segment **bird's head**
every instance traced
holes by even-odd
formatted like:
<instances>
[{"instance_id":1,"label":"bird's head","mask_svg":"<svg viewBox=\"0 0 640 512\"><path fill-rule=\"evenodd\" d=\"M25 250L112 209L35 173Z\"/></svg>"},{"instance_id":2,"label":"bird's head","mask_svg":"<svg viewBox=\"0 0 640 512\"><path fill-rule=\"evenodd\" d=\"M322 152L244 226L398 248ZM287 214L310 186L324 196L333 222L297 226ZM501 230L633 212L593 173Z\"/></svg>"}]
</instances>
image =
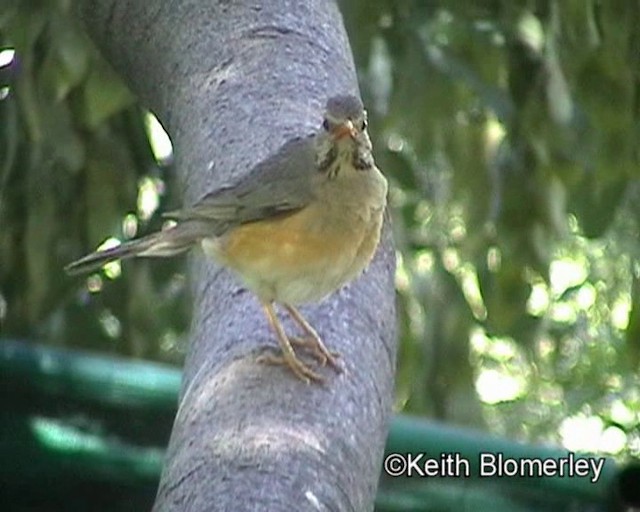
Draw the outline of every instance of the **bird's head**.
<instances>
[{"instance_id":1,"label":"bird's head","mask_svg":"<svg viewBox=\"0 0 640 512\"><path fill-rule=\"evenodd\" d=\"M342 163L350 163L355 170L368 170L374 166L371 143L367 130L367 115L361 102L357 97L350 95L334 96L328 100L323 118L322 126L318 134L318 155L317 159L319 171L335 175L342 167Z\"/></svg>"}]
</instances>

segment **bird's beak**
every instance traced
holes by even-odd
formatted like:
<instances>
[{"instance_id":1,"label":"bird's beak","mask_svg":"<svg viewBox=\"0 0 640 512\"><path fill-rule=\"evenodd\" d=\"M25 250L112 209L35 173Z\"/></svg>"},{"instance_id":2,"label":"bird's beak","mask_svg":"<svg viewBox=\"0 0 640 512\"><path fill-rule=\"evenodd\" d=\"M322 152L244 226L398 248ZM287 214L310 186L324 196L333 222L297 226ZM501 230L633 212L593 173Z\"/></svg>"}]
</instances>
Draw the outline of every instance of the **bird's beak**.
<instances>
[{"instance_id":1,"label":"bird's beak","mask_svg":"<svg viewBox=\"0 0 640 512\"><path fill-rule=\"evenodd\" d=\"M352 121L348 120L343 123L336 126L331 132L335 141L342 139L347 136L351 137L352 139L356 138L357 133L353 125Z\"/></svg>"}]
</instances>

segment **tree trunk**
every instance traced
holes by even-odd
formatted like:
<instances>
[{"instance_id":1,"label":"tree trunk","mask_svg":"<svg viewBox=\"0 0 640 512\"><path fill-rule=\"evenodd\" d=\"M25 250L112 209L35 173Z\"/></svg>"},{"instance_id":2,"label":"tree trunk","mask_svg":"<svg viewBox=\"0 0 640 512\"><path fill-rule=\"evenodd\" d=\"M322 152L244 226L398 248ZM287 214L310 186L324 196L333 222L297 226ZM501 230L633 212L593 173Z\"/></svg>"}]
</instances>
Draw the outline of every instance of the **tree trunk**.
<instances>
[{"instance_id":1,"label":"tree trunk","mask_svg":"<svg viewBox=\"0 0 640 512\"><path fill-rule=\"evenodd\" d=\"M306 385L281 368L258 364L255 359L265 346L275 346L275 340L256 300L228 272L197 256L193 259L194 318L179 410L173 430L155 507L156 511L304 511L363 511L372 509L391 409L395 362L394 257L388 228L375 260L363 277L322 303L301 308L332 350L341 352L344 372L339 375L326 371L326 385ZM324 102L331 95L357 92L357 82L349 46L337 5L327 0L272 0L268 2L192 0L178 1L84 0L77 2L88 32L144 105L152 109L170 133L185 187L185 204L236 179L278 149L287 140L319 129Z\"/></svg>"}]
</instances>

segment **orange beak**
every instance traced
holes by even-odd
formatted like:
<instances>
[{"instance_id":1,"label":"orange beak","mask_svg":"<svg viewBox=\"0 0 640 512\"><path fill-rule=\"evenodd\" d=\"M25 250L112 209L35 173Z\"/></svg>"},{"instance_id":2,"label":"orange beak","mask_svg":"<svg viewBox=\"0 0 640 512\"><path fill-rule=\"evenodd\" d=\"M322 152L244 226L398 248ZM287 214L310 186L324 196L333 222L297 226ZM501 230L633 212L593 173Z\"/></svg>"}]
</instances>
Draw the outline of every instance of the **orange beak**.
<instances>
[{"instance_id":1,"label":"orange beak","mask_svg":"<svg viewBox=\"0 0 640 512\"><path fill-rule=\"evenodd\" d=\"M347 136L351 137L353 140L357 134L352 122L353 121L347 120L346 122L338 125L331 132L335 140L340 140Z\"/></svg>"}]
</instances>

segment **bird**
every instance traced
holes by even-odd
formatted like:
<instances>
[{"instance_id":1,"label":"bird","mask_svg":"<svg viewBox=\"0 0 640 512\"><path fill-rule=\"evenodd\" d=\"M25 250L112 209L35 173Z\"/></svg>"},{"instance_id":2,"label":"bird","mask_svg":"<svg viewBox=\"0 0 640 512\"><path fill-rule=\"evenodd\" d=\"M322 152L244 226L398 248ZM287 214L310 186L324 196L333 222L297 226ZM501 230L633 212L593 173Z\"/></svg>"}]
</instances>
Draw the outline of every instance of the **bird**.
<instances>
[{"instance_id":1,"label":"bird","mask_svg":"<svg viewBox=\"0 0 640 512\"><path fill-rule=\"evenodd\" d=\"M301 381L321 383L326 379L297 355L294 346L308 351L321 367L330 364L338 373L343 370L338 362L339 354L328 349L319 334L298 310L298 306L321 301L360 275L370 263L379 243L387 202L388 182L375 163L367 123L367 114L360 99L351 94L332 96L327 100L322 122L314 133L288 140L271 156L260 162L235 184L221 188L205 195L191 206L164 215L174 221L170 227L107 249L94 252L65 266L66 273L73 275L96 271L109 262L134 257L166 257L178 254L200 245L205 255L235 273L245 287L256 295L281 349L281 354L261 354L260 362L286 365ZM275 308L276 304L281 305L304 333L303 338L287 335Z\"/></svg>"}]
</instances>

